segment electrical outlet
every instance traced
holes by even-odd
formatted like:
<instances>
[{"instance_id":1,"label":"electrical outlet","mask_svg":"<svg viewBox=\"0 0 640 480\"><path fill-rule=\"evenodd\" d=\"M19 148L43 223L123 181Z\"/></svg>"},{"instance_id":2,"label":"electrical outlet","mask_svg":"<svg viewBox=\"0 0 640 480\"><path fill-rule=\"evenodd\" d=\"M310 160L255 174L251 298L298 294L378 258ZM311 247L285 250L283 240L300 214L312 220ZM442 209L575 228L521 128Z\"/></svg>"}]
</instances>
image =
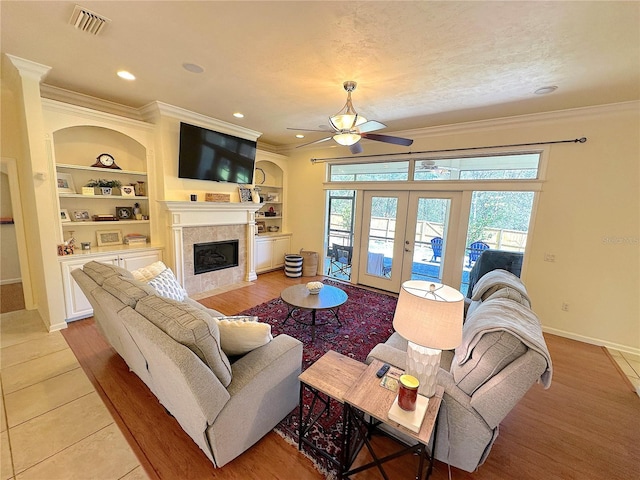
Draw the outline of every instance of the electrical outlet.
<instances>
[{"instance_id":1,"label":"electrical outlet","mask_svg":"<svg viewBox=\"0 0 640 480\"><path fill-rule=\"evenodd\" d=\"M544 261L551 262L555 262L555 254L547 253L545 253L544 256Z\"/></svg>"},{"instance_id":2,"label":"electrical outlet","mask_svg":"<svg viewBox=\"0 0 640 480\"><path fill-rule=\"evenodd\" d=\"M565 302L563 302L561 306L561 310L567 312L565 311L569 311L569 304Z\"/></svg>"}]
</instances>

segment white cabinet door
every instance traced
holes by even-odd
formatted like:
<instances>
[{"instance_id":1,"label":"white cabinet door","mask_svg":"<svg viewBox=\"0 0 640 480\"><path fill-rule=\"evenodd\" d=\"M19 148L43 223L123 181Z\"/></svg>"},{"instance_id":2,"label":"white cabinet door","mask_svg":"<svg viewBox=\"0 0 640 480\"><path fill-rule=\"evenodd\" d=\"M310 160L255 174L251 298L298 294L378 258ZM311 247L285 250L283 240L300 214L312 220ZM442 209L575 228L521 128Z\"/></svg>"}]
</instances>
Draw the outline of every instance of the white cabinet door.
<instances>
[{"instance_id":1,"label":"white cabinet door","mask_svg":"<svg viewBox=\"0 0 640 480\"><path fill-rule=\"evenodd\" d=\"M94 260L103 263L118 265L118 255L110 255L112 256L86 258L79 260L61 263L63 281L63 285L65 296L66 320L75 320L88 317L94 313L88 300L76 282L71 275L72 271L78 268L82 268L84 264Z\"/></svg>"},{"instance_id":2,"label":"white cabinet door","mask_svg":"<svg viewBox=\"0 0 640 480\"><path fill-rule=\"evenodd\" d=\"M290 236L281 236L279 237L265 237L256 239L256 250L255 254L256 264L256 271L258 273L283 267L284 265L284 256L289 253L290 247Z\"/></svg>"},{"instance_id":3,"label":"white cabinet door","mask_svg":"<svg viewBox=\"0 0 640 480\"><path fill-rule=\"evenodd\" d=\"M162 252L160 249L155 251L141 252L136 253L122 254L119 255L119 266L120 266L130 271L147 266L157 261L162 261Z\"/></svg>"},{"instance_id":4,"label":"white cabinet door","mask_svg":"<svg viewBox=\"0 0 640 480\"><path fill-rule=\"evenodd\" d=\"M264 271L270 269L272 264L273 248L273 243L271 239L256 239L255 262L255 266L256 272Z\"/></svg>"},{"instance_id":5,"label":"white cabinet door","mask_svg":"<svg viewBox=\"0 0 640 480\"><path fill-rule=\"evenodd\" d=\"M286 237L275 238L273 241L272 268L276 268L283 267L285 263L285 255L290 253L290 237L286 236Z\"/></svg>"},{"instance_id":6,"label":"white cabinet door","mask_svg":"<svg viewBox=\"0 0 640 480\"><path fill-rule=\"evenodd\" d=\"M81 268L88 262L93 261L120 266L130 271L150 264L156 261L162 260L162 250L153 250L151 251L142 251L101 256L96 257L92 256L62 262L61 265L64 291L65 295L66 321L76 320L89 317L94 313L88 300L71 275L71 272L77 268Z\"/></svg>"}]
</instances>

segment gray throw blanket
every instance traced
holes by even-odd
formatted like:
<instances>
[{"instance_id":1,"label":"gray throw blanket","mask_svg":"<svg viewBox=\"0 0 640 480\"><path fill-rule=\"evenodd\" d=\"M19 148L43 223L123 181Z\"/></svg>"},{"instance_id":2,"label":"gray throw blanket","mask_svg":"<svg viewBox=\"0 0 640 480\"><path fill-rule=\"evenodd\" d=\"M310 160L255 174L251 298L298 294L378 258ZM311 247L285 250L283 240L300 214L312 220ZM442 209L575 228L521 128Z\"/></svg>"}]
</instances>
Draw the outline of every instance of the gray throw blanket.
<instances>
[{"instance_id":1,"label":"gray throw blanket","mask_svg":"<svg viewBox=\"0 0 640 480\"><path fill-rule=\"evenodd\" d=\"M552 365L551 358L542 333L541 325L537 317L531 310L520 304L509 299L497 298L483 302L466 321L463 329L462 344L455 349L455 361L461 365L469 359L473 349L484 334L497 331L507 331L518 338L531 349L539 353L546 359L547 367L539 379L545 388L549 388L552 376Z\"/></svg>"},{"instance_id":2,"label":"gray throw blanket","mask_svg":"<svg viewBox=\"0 0 640 480\"><path fill-rule=\"evenodd\" d=\"M487 273L479 279L473 289L473 293L471 299L475 301L480 300L483 294L492 287L498 285L502 285L510 287L516 290L522 295L531 303L525 287L520 278L505 270L497 269Z\"/></svg>"}]
</instances>

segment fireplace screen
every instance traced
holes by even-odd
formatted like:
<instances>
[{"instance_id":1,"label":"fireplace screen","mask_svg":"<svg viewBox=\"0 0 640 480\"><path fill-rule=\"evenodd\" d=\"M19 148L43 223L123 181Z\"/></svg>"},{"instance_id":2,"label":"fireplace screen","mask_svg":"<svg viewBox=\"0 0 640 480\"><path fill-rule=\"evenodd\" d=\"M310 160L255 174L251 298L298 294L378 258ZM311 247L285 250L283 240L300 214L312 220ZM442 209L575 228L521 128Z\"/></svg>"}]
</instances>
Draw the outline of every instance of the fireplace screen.
<instances>
[{"instance_id":1,"label":"fireplace screen","mask_svg":"<svg viewBox=\"0 0 640 480\"><path fill-rule=\"evenodd\" d=\"M238 254L239 240L230 240L224 241L194 244L194 274L196 275L204 273L228 268L238 266Z\"/></svg>"}]
</instances>

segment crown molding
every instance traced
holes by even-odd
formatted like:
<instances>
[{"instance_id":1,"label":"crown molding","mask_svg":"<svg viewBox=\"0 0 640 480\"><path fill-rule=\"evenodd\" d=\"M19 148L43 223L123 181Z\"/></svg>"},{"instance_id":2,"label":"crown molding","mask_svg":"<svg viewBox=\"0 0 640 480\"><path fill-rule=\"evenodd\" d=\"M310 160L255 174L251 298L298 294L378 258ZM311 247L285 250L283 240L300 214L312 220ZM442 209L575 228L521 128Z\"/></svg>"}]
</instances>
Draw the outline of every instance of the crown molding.
<instances>
[{"instance_id":1,"label":"crown molding","mask_svg":"<svg viewBox=\"0 0 640 480\"><path fill-rule=\"evenodd\" d=\"M21 77L26 77L40 82L48 73L52 67L48 66L5 53L6 56L18 71Z\"/></svg>"},{"instance_id":2,"label":"crown molding","mask_svg":"<svg viewBox=\"0 0 640 480\"><path fill-rule=\"evenodd\" d=\"M146 131L152 131L155 127L154 125L140 120L87 107L48 98L42 98L43 110L69 115L75 117L81 117L91 122L99 121L139 129Z\"/></svg>"},{"instance_id":3,"label":"crown molding","mask_svg":"<svg viewBox=\"0 0 640 480\"><path fill-rule=\"evenodd\" d=\"M144 121L139 109L123 105L98 98L46 84L41 84L41 96L48 99L110 114L128 118L139 121Z\"/></svg>"},{"instance_id":4,"label":"crown molding","mask_svg":"<svg viewBox=\"0 0 640 480\"><path fill-rule=\"evenodd\" d=\"M631 101L618 103L584 107L514 116L477 121L429 127L395 132L393 134L410 135L413 139L454 134L481 132L498 128L521 128L526 125L530 125L559 121L582 119L586 117L599 116L605 114L626 112L634 110L640 112L640 101Z\"/></svg>"},{"instance_id":5,"label":"crown molding","mask_svg":"<svg viewBox=\"0 0 640 480\"><path fill-rule=\"evenodd\" d=\"M158 101L154 101L140 108L139 110L145 121L154 123L163 117L168 117L183 121L187 121L206 128L210 128L220 132L255 141L263 134L260 132L256 131L197 113L175 106Z\"/></svg>"}]
</instances>

